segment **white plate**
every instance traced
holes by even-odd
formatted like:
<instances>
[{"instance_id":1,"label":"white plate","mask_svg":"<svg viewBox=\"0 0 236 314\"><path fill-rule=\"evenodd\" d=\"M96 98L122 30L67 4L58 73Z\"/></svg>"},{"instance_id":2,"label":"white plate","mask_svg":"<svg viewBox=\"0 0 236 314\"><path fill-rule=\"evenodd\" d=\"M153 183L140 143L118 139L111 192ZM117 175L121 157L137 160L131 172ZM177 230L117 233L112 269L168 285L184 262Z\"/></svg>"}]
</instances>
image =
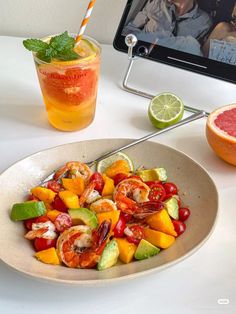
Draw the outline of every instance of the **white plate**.
<instances>
[{"instance_id":1,"label":"white plate","mask_svg":"<svg viewBox=\"0 0 236 314\"><path fill-rule=\"evenodd\" d=\"M78 285L93 284L101 284L133 278L162 270L184 259L200 248L213 231L218 209L218 194L214 183L208 174L200 165L184 154L167 146L148 141L127 150L126 152L134 161L136 167L142 165L149 167L166 167L169 180L175 182L179 188L182 202L191 209L191 215L187 222L186 232L177 239L174 245L160 253L156 256L146 260L133 262L129 264L120 264L104 271L72 269L62 266L56 266L44 264L38 261L33 257L34 251L28 240L24 239L25 230L22 222L12 222L9 217L12 204L23 201L30 188L35 186L52 171L70 160L89 161L107 152L131 141L126 139L105 139L87 141L63 145L40 152L26 158L16 163L0 175L1 197L0 219L1 223L0 234L0 258L8 265L22 273L39 279L50 280L56 282Z\"/></svg>"}]
</instances>

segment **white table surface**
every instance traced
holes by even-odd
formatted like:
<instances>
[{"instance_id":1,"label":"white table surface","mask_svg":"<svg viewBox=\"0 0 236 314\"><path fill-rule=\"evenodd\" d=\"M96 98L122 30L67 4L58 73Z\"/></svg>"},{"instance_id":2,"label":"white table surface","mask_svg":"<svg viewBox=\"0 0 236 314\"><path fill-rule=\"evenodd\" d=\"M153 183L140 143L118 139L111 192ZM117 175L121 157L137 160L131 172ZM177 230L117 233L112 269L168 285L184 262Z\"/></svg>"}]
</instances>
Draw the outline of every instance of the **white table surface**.
<instances>
[{"instance_id":1,"label":"white table surface","mask_svg":"<svg viewBox=\"0 0 236 314\"><path fill-rule=\"evenodd\" d=\"M167 270L133 280L98 288L94 287L84 288L59 285L34 280L12 270L0 261L0 314L53 313L127 313L131 314L146 313L236 313L236 201L236 167L231 166L218 159L208 146L205 136L205 118L156 137L154 141L166 144L183 151L205 167L214 180L219 192L219 217L214 232L208 241L192 256ZM0 67L0 172L18 160L38 151L58 145L83 140L105 138L139 138L155 130L147 118L148 100L125 92L119 87L127 64L126 55L118 52L108 45L103 46L102 65L96 116L94 122L87 128L78 132L66 133L55 130L48 124L31 55L22 47L22 38L0 37L1 52ZM133 85L155 94L165 91L171 91L180 96L187 105L203 108L209 111L216 107L236 102L236 87L232 84L149 61L137 60L131 80ZM227 304L221 304L223 298Z\"/></svg>"}]
</instances>

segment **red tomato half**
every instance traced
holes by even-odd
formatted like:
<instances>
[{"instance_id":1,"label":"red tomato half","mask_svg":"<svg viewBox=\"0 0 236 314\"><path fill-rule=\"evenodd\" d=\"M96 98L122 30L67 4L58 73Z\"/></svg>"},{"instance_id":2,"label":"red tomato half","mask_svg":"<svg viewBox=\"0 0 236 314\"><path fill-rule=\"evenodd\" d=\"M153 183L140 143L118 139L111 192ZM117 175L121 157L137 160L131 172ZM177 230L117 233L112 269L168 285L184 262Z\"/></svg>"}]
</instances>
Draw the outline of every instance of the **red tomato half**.
<instances>
[{"instance_id":1,"label":"red tomato half","mask_svg":"<svg viewBox=\"0 0 236 314\"><path fill-rule=\"evenodd\" d=\"M124 233L124 230L126 226L126 219L125 221L124 217L120 216L118 221L115 226L113 230L114 236L115 237L123 237Z\"/></svg>"},{"instance_id":2,"label":"red tomato half","mask_svg":"<svg viewBox=\"0 0 236 314\"><path fill-rule=\"evenodd\" d=\"M151 189L149 193L149 200L152 201L160 201L164 200L166 196L166 192L164 188L161 183L155 182L151 183L153 184L149 183L150 190Z\"/></svg>"},{"instance_id":3,"label":"red tomato half","mask_svg":"<svg viewBox=\"0 0 236 314\"><path fill-rule=\"evenodd\" d=\"M138 225L133 225L129 227L129 228L132 233L132 235L127 235L126 238L128 241L137 245L138 245L140 241L144 238L144 231L143 227L142 227Z\"/></svg>"},{"instance_id":4,"label":"red tomato half","mask_svg":"<svg viewBox=\"0 0 236 314\"><path fill-rule=\"evenodd\" d=\"M166 192L166 194L170 194L175 195L173 194L178 194L178 190L176 185L174 183L170 182L167 182L163 184L163 186Z\"/></svg>"},{"instance_id":5,"label":"red tomato half","mask_svg":"<svg viewBox=\"0 0 236 314\"><path fill-rule=\"evenodd\" d=\"M63 212L67 212L68 210L68 209L64 202L63 202L59 196L60 195L56 195L52 204L52 207L57 210Z\"/></svg>"},{"instance_id":6,"label":"red tomato half","mask_svg":"<svg viewBox=\"0 0 236 314\"><path fill-rule=\"evenodd\" d=\"M34 246L36 251L40 251L48 249L52 247L55 247L56 245L57 239L51 239L39 238L35 238L34 242Z\"/></svg>"},{"instance_id":7,"label":"red tomato half","mask_svg":"<svg viewBox=\"0 0 236 314\"><path fill-rule=\"evenodd\" d=\"M53 191L57 193L61 190L61 186L58 182L54 180L51 180L47 182L47 188L52 190Z\"/></svg>"},{"instance_id":8,"label":"red tomato half","mask_svg":"<svg viewBox=\"0 0 236 314\"><path fill-rule=\"evenodd\" d=\"M96 190L101 194L102 191L104 186L104 180L102 176L99 172L94 172L90 178L90 182L94 182L95 184L95 185L94 189Z\"/></svg>"},{"instance_id":9,"label":"red tomato half","mask_svg":"<svg viewBox=\"0 0 236 314\"><path fill-rule=\"evenodd\" d=\"M69 214L65 213L62 213L58 215L55 220L54 223L57 230L57 231L62 232L67 229L71 227L72 225L72 220Z\"/></svg>"}]
</instances>

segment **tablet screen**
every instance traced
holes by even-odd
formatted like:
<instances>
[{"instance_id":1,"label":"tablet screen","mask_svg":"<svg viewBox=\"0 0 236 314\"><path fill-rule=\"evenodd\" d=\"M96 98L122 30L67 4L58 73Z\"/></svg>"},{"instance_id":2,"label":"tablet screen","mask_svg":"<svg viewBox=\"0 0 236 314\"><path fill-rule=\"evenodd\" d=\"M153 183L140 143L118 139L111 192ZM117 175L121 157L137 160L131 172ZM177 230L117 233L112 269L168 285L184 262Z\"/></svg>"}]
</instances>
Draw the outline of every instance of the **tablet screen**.
<instances>
[{"instance_id":1,"label":"tablet screen","mask_svg":"<svg viewBox=\"0 0 236 314\"><path fill-rule=\"evenodd\" d=\"M236 0L139 0L129 1L130 6L122 26L121 35L125 36L130 33L135 34L139 41L148 43L172 49L195 56L208 59L235 66L236 64Z\"/></svg>"}]
</instances>

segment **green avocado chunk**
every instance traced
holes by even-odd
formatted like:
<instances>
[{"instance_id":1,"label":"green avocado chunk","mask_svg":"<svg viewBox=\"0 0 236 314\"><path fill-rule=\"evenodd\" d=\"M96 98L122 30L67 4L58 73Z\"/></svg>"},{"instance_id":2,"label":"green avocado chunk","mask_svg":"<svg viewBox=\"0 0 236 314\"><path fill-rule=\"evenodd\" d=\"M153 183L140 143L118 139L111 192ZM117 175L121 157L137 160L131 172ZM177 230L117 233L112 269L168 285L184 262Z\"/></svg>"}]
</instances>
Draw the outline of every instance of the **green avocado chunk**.
<instances>
[{"instance_id":1,"label":"green avocado chunk","mask_svg":"<svg viewBox=\"0 0 236 314\"><path fill-rule=\"evenodd\" d=\"M142 239L139 244L136 250L135 255L134 254L135 259L140 260L149 258L156 255L160 252L160 249L144 239Z\"/></svg>"},{"instance_id":2,"label":"green avocado chunk","mask_svg":"<svg viewBox=\"0 0 236 314\"><path fill-rule=\"evenodd\" d=\"M154 168L152 169L140 170L136 172L137 175L141 177L144 182L149 181L157 181L155 180L161 181L165 181L167 180L167 176L166 171L164 168Z\"/></svg>"},{"instance_id":3,"label":"green avocado chunk","mask_svg":"<svg viewBox=\"0 0 236 314\"><path fill-rule=\"evenodd\" d=\"M115 239L112 239L111 241L107 243L104 249L100 259L98 263L97 268L99 270L103 270L111 267L116 264L119 254L119 250L118 245Z\"/></svg>"},{"instance_id":4,"label":"green avocado chunk","mask_svg":"<svg viewBox=\"0 0 236 314\"><path fill-rule=\"evenodd\" d=\"M98 221L95 213L86 208L70 208L72 209L68 209L68 212L71 217L73 225L85 224L86 225L93 229L97 228L98 224Z\"/></svg>"},{"instance_id":5,"label":"green avocado chunk","mask_svg":"<svg viewBox=\"0 0 236 314\"><path fill-rule=\"evenodd\" d=\"M168 213L173 219L178 220L179 218L179 208L177 199L173 196L170 198L165 201L164 200L165 207Z\"/></svg>"},{"instance_id":6,"label":"green avocado chunk","mask_svg":"<svg viewBox=\"0 0 236 314\"><path fill-rule=\"evenodd\" d=\"M14 221L18 221L25 220L38 217L44 215L46 212L46 208L43 201L37 201L39 202L33 201L26 201L28 202L18 203L14 204L11 211L10 218Z\"/></svg>"}]
</instances>

